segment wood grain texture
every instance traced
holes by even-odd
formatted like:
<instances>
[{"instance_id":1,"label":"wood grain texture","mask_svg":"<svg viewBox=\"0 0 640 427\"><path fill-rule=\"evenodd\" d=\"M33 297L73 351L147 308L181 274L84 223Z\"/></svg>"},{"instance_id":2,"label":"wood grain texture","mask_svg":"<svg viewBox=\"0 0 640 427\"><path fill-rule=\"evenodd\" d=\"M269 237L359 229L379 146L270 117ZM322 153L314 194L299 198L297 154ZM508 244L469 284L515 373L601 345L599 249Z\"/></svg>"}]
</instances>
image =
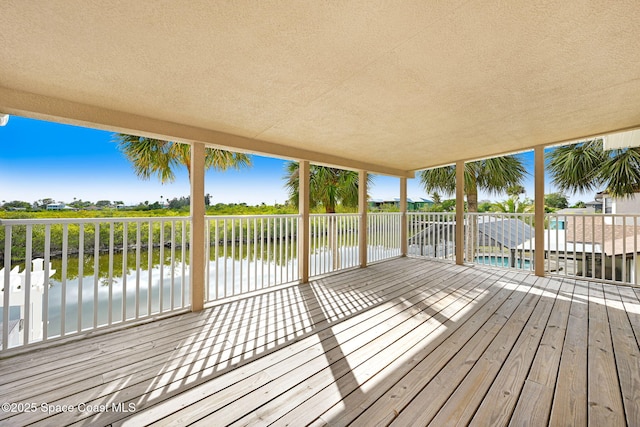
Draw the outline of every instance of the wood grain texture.
<instances>
[{"instance_id":1,"label":"wood grain texture","mask_svg":"<svg viewBox=\"0 0 640 427\"><path fill-rule=\"evenodd\" d=\"M395 425L640 425L640 345L640 304L637 289L566 279L540 278L526 272L464 266L409 258L401 258L325 277L305 285L287 286L223 303L198 313L191 313L14 357L0 361L0 398L58 404L136 404L136 412L0 413L0 424L7 425L201 425Z\"/></svg>"}]
</instances>

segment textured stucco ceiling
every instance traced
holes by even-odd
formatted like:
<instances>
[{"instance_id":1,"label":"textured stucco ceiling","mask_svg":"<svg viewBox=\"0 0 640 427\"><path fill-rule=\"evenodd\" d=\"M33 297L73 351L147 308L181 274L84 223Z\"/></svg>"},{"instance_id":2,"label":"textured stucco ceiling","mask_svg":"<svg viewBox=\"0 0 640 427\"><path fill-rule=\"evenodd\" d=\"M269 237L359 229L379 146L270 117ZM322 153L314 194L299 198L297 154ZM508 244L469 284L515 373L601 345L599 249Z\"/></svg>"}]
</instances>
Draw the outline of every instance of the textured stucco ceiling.
<instances>
[{"instance_id":1,"label":"textured stucco ceiling","mask_svg":"<svg viewBox=\"0 0 640 427\"><path fill-rule=\"evenodd\" d=\"M0 112L50 117L102 127L226 145L246 150L392 173L398 173L640 126L640 4L637 0L567 1L369 1L119 1L51 0L47 1L1 0L0 5Z\"/></svg>"}]
</instances>

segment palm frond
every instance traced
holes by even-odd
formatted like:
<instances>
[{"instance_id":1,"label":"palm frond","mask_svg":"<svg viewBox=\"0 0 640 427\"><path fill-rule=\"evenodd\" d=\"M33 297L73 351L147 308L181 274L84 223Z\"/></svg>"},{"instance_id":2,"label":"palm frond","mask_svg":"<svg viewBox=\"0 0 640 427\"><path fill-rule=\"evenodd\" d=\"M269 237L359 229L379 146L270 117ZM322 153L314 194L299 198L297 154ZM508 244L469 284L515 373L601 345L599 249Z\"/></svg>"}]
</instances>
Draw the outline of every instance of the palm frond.
<instances>
[{"instance_id":1,"label":"palm frond","mask_svg":"<svg viewBox=\"0 0 640 427\"><path fill-rule=\"evenodd\" d=\"M571 193L591 191L595 190L600 187L603 183L602 175L600 171L601 167L606 160L607 156L604 151L601 139L594 139L582 143L559 147L555 148L546 154L547 166L552 178L552 182L560 191Z\"/></svg>"}]
</instances>

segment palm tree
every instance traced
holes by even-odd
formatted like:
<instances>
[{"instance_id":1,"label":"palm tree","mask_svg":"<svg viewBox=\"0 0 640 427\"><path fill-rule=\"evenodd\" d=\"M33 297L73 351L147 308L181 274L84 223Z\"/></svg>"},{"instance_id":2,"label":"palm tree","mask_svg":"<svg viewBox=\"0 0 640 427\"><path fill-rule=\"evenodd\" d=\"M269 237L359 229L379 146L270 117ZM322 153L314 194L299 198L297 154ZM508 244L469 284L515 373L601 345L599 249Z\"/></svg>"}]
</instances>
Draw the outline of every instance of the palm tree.
<instances>
[{"instance_id":1,"label":"palm tree","mask_svg":"<svg viewBox=\"0 0 640 427\"><path fill-rule=\"evenodd\" d=\"M322 205L327 213L335 213L338 204L348 207L358 207L358 186L359 180L357 172L315 165L310 165L310 207L316 207ZM288 189L291 203L298 205L299 189L299 164L296 162L288 162L285 167L286 173L284 177L286 182L284 186ZM368 174L367 183L369 186L373 181L372 176Z\"/></svg>"},{"instance_id":2,"label":"palm tree","mask_svg":"<svg viewBox=\"0 0 640 427\"><path fill-rule=\"evenodd\" d=\"M359 177L357 172L315 165L310 165L309 199L311 207L323 206L326 213L335 213L337 204L348 207L357 207L359 196ZM289 191L290 201L297 205L299 201L299 162L288 162L285 167L286 172L285 179L285 186ZM338 249L338 222L331 216L327 225L328 244L331 250L333 269L339 269L341 264L340 253ZM367 174L367 187L373 182L372 176Z\"/></svg>"},{"instance_id":3,"label":"palm tree","mask_svg":"<svg viewBox=\"0 0 640 427\"><path fill-rule=\"evenodd\" d=\"M521 186L527 172L520 158L512 155L465 163L464 190L467 201L467 210L474 213L478 213L478 190L482 189L491 193L498 193L517 186ZM438 191L448 194L454 194L456 187L456 170L455 165L421 171L420 180L427 193ZM475 255L476 225L476 217L471 217L465 232L466 244L466 261L472 261Z\"/></svg>"},{"instance_id":4,"label":"palm tree","mask_svg":"<svg viewBox=\"0 0 640 427\"><path fill-rule=\"evenodd\" d=\"M482 189L491 193L500 193L511 187L521 186L527 172L519 156L505 156L465 163L464 184L464 192L467 199L467 206L468 212L478 212L478 190ZM431 193L435 191L451 195L455 193L456 185L456 176L455 165L420 171L420 180L427 193Z\"/></svg>"},{"instance_id":5,"label":"palm tree","mask_svg":"<svg viewBox=\"0 0 640 427\"><path fill-rule=\"evenodd\" d=\"M501 202L496 202L492 204L491 210L492 212L507 213L528 213L533 212L534 206L530 199L521 200L517 197L512 196L506 200Z\"/></svg>"},{"instance_id":6,"label":"palm tree","mask_svg":"<svg viewBox=\"0 0 640 427\"><path fill-rule=\"evenodd\" d=\"M604 187L606 192L613 197L627 197L640 190L640 147L617 149L605 151L602 138L598 138L571 145L558 147L550 151L546 155L549 170L552 176L552 183L562 191L571 193L591 191Z\"/></svg>"},{"instance_id":7,"label":"palm tree","mask_svg":"<svg viewBox=\"0 0 640 427\"><path fill-rule=\"evenodd\" d=\"M136 175L143 179L147 179L156 174L162 183L171 182L175 180L174 168L183 164L186 168L191 179L191 166L190 145L186 144L124 134L116 134L115 139L119 148L132 164ZM251 165L251 158L245 154L210 148L206 148L205 169L211 168L222 171L232 168L239 169Z\"/></svg>"}]
</instances>

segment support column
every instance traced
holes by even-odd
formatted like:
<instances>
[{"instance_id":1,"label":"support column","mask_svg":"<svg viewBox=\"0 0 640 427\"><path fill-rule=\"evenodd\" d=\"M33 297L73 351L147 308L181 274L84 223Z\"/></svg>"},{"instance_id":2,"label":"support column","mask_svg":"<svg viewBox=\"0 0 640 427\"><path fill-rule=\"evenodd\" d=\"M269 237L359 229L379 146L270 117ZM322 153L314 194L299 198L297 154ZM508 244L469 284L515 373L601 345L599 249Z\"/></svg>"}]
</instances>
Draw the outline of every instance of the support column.
<instances>
[{"instance_id":1,"label":"support column","mask_svg":"<svg viewBox=\"0 0 640 427\"><path fill-rule=\"evenodd\" d=\"M464 237L465 233L464 226L464 179L465 161L458 161L456 164L456 223L455 242L456 264L460 265L464 265Z\"/></svg>"},{"instance_id":2,"label":"support column","mask_svg":"<svg viewBox=\"0 0 640 427\"><path fill-rule=\"evenodd\" d=\"M534 224L535 249L534 262L535 275L543 278L545 274L544 257L544 220L545 216L544 203L544 174L545 170L544 163L544 146L535 147L534 154L534 207L535 211Z\"/></svg>"},{"instance_id":3,"label":"support column","mask_svg":"<svg viewBox=\"0 0 640 427\"><path fill-rule=\"evenodd\" d=\"M401 254L403 256L407 256L408 252L408 240L407 205L407 178L401 176L400 181L400 201L401 223L401 231L400 236L401 240L400 244Z\"/></svg>"},{"instance_id":4,"label":"support column","mask_svg":"<svg viewBox=\"0 0 640 427\"><path fill-rule=\"evenodd\" d=\"M359 173L359 213L360 217L359 232L359 249L360 267L365 268L368 260L367 253L367 239L368 235L367 214L368 207L367 192L367 172L361 170Z\"/></svg>"},{"instance_id":5,"label":"support column","mask_svg":"<svg viewBox=\"0 0 640 427\"><path fill-rule=\"evenodd\" d=\"M190 262L189 267L191 298L191 310L195 312L203 310L204 304L205 276L206 267L205 232L205 178L205 145L201 143L191 143L191 165L190 178L191 180L190 195L191 231L190 240Z\"/></svg>"},{"instance_id":6,"label":"support column","mask_svg":"<svg viewBox=\"0 0 640 427\"><path fill-rule=\"evenodd\" d=\"M298 239L298 262L300 283L307 283L309 280L309 266L310 244L310 201L309 197L310 179L310 165L308 161L300 161L298 170L299 176L299 206Z\"/></svg>"}]
</instances>

